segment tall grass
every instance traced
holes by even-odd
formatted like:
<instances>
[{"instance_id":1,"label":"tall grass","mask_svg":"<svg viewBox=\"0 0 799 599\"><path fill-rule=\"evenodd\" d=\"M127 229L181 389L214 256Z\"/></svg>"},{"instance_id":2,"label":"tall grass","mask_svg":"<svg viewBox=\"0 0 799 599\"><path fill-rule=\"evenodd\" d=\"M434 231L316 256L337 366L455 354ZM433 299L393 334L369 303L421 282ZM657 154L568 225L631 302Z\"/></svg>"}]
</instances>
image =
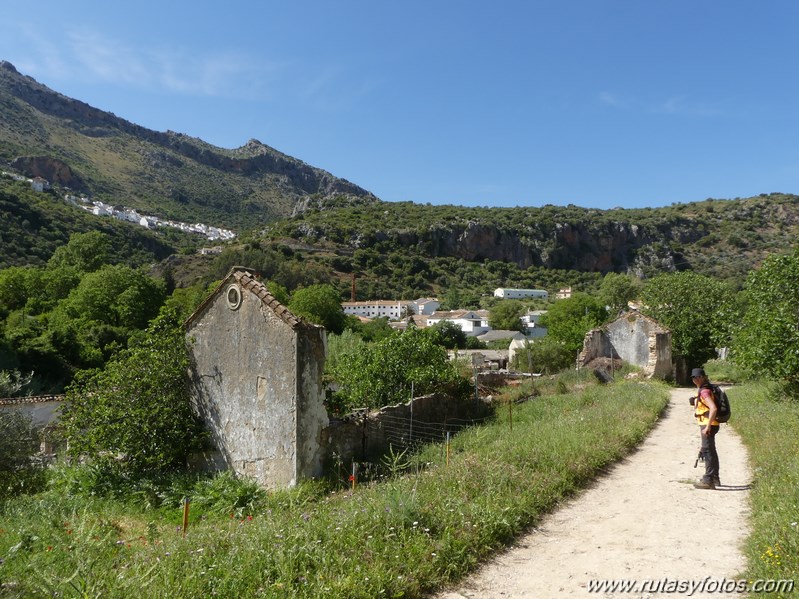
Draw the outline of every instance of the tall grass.
<instances>
[{"instance_id":1,"label":"tall grass","mask_svg":"<svg viewBox=\"0 0 799 599\"><path fill-rule=\"evenodd\" d=\"M796 579L799 568L799 434L799 402L775 398L772 389L761 382L730 389L729 394L734 411L731 423L742 438L749 452L750 461L754 471L754 478L751 494L752 514L751 518L752 532L747 542L746 549L748 566L747 575L750 579Z\"/></svg>"},{"instance_id":2,"label":"tall grass","mask_svg":"<svg viewBox=\"0 0 799 599\"><path fill-rule=\"evenodd\" d=\"M326 493L317 482L259 497L244 493L251 508L223 513L216 507L226 494L219 488L207 488L208 507L196 506L187 535L182 536L180 508L144 509L142 504L72 496L62 490L12 500L0 505L0 595L12 597L60 596L95 597L418 597L462 576L495 549L500 548L642 440L668 400L665 387L652 384L619 383L603 386L593 385L578 393L537 398L514 408L512 431L501 414L493 424L472 428L454 437L448 450L433 444L411 459L409 472L382 482Z\"/></svg>"}]
</instances>

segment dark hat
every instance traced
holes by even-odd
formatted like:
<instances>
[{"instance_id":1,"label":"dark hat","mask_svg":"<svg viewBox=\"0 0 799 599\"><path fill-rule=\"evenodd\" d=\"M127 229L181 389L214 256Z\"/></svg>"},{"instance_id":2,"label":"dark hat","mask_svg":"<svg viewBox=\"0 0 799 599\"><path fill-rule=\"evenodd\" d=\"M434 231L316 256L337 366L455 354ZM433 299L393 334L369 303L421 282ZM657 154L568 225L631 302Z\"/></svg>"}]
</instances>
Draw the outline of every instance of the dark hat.
<instances>
[{"instance_id":1,"label":"dark hat","mask_svg":"<svg viewBox=\"0 0 799 599\"><path fill-rule=\"evenodd\" d=\"M691 373L691 378L698 377L702 377L706 376L705 373L704 369L700 368L694 368Z\"/></svg>"}]
</instances>

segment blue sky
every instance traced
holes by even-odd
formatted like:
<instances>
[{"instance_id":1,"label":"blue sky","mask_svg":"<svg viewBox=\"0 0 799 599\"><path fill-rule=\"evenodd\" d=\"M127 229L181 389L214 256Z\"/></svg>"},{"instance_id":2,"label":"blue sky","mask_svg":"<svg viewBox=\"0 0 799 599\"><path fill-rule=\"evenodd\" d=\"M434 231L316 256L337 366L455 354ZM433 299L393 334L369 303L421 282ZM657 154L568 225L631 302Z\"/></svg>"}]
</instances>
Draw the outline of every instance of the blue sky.
<instances>
[{"instance_id":1,"label":"blue sky","mask_svg":"<svg viewBox=\"0 0 799 599\"><path fill-rule=\"evenodd\" d=\"M36 3L5 3L0 12L0 57L54 90L154 130L175 130L226 148L239 147L252 138L368 189L385 201L488 206L576 205L595 208L659 206L705 199L743 197L772 192L799 193L799 144L796 139L799 104L798 59L799 3L792 0L521 0L489 2L437 0L392 2L280 0L209 2L204 0L110 3L41 0Z\"/></svg>"}]
</instances>

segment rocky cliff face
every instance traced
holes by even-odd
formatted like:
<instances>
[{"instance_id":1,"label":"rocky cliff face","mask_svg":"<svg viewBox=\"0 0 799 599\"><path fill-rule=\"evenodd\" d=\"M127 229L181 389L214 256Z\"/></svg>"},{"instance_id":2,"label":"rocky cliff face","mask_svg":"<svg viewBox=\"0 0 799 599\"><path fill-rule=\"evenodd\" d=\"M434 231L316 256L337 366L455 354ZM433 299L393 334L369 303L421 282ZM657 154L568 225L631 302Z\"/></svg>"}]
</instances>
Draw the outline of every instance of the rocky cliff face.
<instances>
[{"instance_id":1,"label":"rocky cliff face","mask_svg":"<svg viewBox=\"0 0 799 599\"><path fill-rule=\"evenodd\" d=\"M589 272L627 272L640 275L646 271L674 271L686 258L670 248L675 244L693 243L705 235L687 221L658 228L649 228L623 221L595 224L588 221L581 223L559 223L544 225L521 225L515 229L473 220L464 223L448 224L438 223L424 230L380 230L367 234L357 233L346 244L354 248L367 248L386 241L395 246L413 249L428 257L452 257L471 262L498 261L513 263L523 270L532 266ZM325 239L326 229L303 223L297 229L297 237Z\"/></svg>"},{"instance_id":2,"label":"rocky cliff face","mask_svg":"<svg viewBox=\"0 0 799 599\"><path fill-rule=\"evenodd\" d=\"M83 191L85 188L83 181L78 177L66 163L56 159L44 156L35 156L31 157L19 157L11 163L12 168L25 173L31 177L41 177L45 179L49 182L64 186L77 191Z\"/></svg>"}]
</instances>

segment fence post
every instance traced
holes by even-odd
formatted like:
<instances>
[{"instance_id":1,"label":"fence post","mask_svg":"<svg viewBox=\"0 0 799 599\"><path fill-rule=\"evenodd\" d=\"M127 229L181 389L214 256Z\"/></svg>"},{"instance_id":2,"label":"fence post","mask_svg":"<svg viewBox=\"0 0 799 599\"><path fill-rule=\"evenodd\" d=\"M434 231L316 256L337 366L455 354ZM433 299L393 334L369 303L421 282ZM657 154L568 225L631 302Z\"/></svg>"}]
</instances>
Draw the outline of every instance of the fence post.
<instances>
[{"instance_id":1,"label":"fence post","mask_svg":"<svg viewBox=\"0 0 799 599\"><path fill-rule=\"evenodd\" d=\"M413 418L414 396L414 384L412 380L411 385L410 412L410 419L409 442L409 447L413 442Z\"/></svg>"},{"instance_id":2,"label":"fence post","mask_svg":"<svg viewBox=\"0 0 799 599\"><path fill-rule=\"evenodd\" d=\"M188 527L189 515L190 497L186 496L183 502L183 513L182 532L182 536L185 537Z\"/></svg>"}]
</instances>

